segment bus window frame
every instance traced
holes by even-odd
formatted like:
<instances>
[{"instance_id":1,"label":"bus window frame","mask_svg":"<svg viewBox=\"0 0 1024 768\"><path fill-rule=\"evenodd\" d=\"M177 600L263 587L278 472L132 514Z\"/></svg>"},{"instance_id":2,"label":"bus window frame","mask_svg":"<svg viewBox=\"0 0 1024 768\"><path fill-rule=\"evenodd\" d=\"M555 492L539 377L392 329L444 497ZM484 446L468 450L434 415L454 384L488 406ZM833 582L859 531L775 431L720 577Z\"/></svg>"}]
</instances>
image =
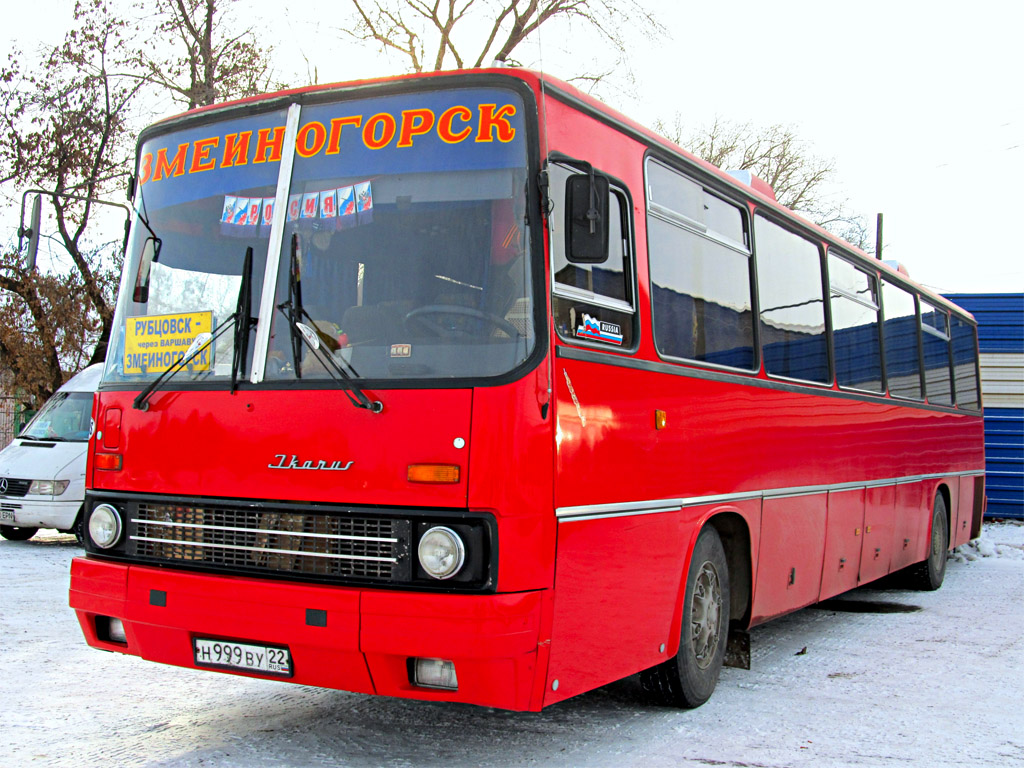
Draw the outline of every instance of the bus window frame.
<instances>
[{"instance_id":1,"label":"bus window frame","mask_svg":"<svg viewBox=\"0 0 1024 768\"><path fill-rule=\"evenodd\" d=\"M610 352L634 354L639 348L641 329L639 306L639 283L635 229L633 218L633 199L626 182L596 167L593 171L609 180L609 209L614 198L619 206L623 246L626 250L624 261L630 273L624 283L631 300L627 302L560 283L556 278L555 250L560 241L563 252L567 253L568 233L559 222L555 229L558 238L551 234L551 222L557 219L565 220L551 210L544 213L549 225L548 270L551 287L552 308L547 321L554 328L556 337L562 342L576 346ZM557 298L588 304L604 309L629 315L632 326L632 342L630 346L615 347L559 333L553 299ZM549 172L553 166L568 172L567 178L585 173L569 164L569 159L560 155L553 155L546 161L546 168ZM564 207L566 185L551 183L548 190L549 200L557 198ZM566 262L578 266L596 266L593 264L572 262L566 254ZM609 238L609 252L612 246Z\"/></svg>"},{"instance_id":2,"label":"bus window frame","mask_svg":"<svg viewBox=\"0 0 1024 768\"><path fill-rule=\"evenodd\" d=\"M828 242L826 250L825 259L826 283L829 297L828 306L829 344L835 382L839 390L859 393L881 398L887 397L888 387L885 365L881 278L877 271ZM833 255L858 271L872 279L877 297L877 304L874 308L876 313L876 331L879 355L881 390L877 391L844 385L838 379L838 363L835 351L835 330L831 304L831 293L834 289L831 283L831 272L829 268L829 258ZM871 309L869 304L860 298L849 295L842 290L838 290L839 295Z\"/></svg>"},{"instance_id":3,"label":"bus window frame","mask_svg":"<svg viewBox=\"0 0 1024 768\"><path fill-rule=\"evenodd\" d=\"M906 403L915 403L943 408L948 407L928 403L926 399L926 392L924 378L923 346L921 337L920 322L920 299L918 291L911 286L893 278L889 275L881 275L881 286L887 282L896 287L910 294L914 302L915 310L915 327L916 331L919 384L922 395L919 399L892 393L890 389L890 380L887 363L884 327L887 317L884 289L880 290L882 302L883 352L883 368L886 379L886 389L885 396Z\"/></svg>"},{"instance_id":4,"label":"bus window frame","mask_svg":"<svg viewBox=\"0 0 1024 768\"><path fill-rule=\"evenodd\" d=\"M919 295L919 316L922 363L924 365L924 336L927 334L944 341L946 345L946 365L949 378L949 391L950 403L932 402L928 392L928 386L927 369L921 368L924 380L924 394L928 404L956 408L955 368L953 364L953 355L951 314L949 310ZM945 319L945 333L925 322L924 305L926 305L933 311L942 315Z\"/></svg>"},{"instance_id":5,"label":"bus window frame","mask_svg":"<svg viewBox=\"0 0 1024 768\"><path fill-rule=\"evenodd\" d=\"M750 201L720 184L712 177L697 173L697 169L681 167L671 158L648 150L643 161L644 196L649 309L655 353L661 361L673 365L681 365L742 376L749 379L757 377L762 368L763 358L761 350L759 325L755 320L758 304L758 294L754 259L753 222ZM652 216L731 250L747 258L752 335L752 364L750 369L663 354L657 342L658 327L654 321L654 293L652 279L650 232L647 222ZM659 204L651 199L648 169L652 161L700 186L705 194L710 194L739 210L743 227L749 241L745 246L733 240L719 236L700 222Z\"/></svg>"},{"instance_id":6,"label":"bus window frame","mask_svg":"<svg viewBox=\"0 0 1024 768\"><path fill-rule=\"evenodd\" d=\"M822 241L815 238L792 222L776 213L773 209L756 206L751 216L752 225L751 230L753 263L756 275L758 252L756 228L756 221L759 216L769 223L773 224L813 245L818 253L820 286L823 309L824 329L828 376L827 381L816 381L772 373L768 371L762 346L761 353L761 360L765 377L769 380L784 382L791 382L817 389L836 389L835 361L833 356L832 343L833 334L831 308L829 299L830 289L825 257L826 249ZM761 308L760 283L755 279L755 291L756 303L755 307L756 325L759 332L761 324ZM759 342L763 342L758 333Z\"/></svg>"},{"instance_id":7,"label":"bus window frame","mask_svg":"<svg viewBox=\"0 0 1024 768\"><path fill-rule=\"evenodd\" d=\"M951 345L953 345L953 333L952 322L954 317L972 330L975 393L978 404L977 408L971 408L961 404L959 400L959 390L956 385L955 346L952 346L951 362L953 371L953 377L952 381L954 405L956 409L966 413L979 414L983 413L983 399L981 389L980 352L977 322L955 311L950 311L950 325Z\"/></svg>"}]
</instances>

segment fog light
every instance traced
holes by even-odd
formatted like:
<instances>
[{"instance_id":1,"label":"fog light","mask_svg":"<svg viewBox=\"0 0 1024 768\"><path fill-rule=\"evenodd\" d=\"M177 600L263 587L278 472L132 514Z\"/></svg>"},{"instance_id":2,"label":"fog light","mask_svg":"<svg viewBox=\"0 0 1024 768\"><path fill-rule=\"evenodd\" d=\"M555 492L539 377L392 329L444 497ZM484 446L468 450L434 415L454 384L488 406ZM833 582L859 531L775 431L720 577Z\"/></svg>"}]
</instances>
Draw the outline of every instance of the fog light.
<instances>
[{"instance_id":1,"label":"fog light","mask_svg":"<svg viewBox=\"0 0 1024 768\"><path fill-rule=\"evenodd\" d=\"M415 658L413 666L414 670L414 684L421 687L433 688L449 690L458 690L458 685L454 662L449 660L426 658Z\"/></svg>"},{"instance_id":2,"label":"fog light","mask_svg":"<svg viewBox=\"0 0 1024 768\"><path fill-rule=\"evenodd\" d=\"M107 549L115 545L119 540L122 528L120 515L116 508L108 504L102 504L93 509L89 519L88 530L91 539L98 547Z\"/></svg>"},{"instance_id":3,"label":"fog light","mask_svg":"<svg viewBox=\"0 0 1024 768\"><path fill-rule=\"evenodd\" d=\"M442 526L435 526L426 531L420 540L418 547L418 555L421 566L431 576L438 579L446 579L455 575L461 568L465 559L465 550L461 539L452 529Z\"/></svg>"},{"instance_id":4,"label":"fog light","mask_svg":"<svg viewBox=\"0 0 1024 768\"><path fill-rule=\"evenodd\" d=\"M106 642L123 644L127 644L127 640L124 626L122 620L116 618L98 615L95 619L96 631L97 638L102 642Z\"/></svg>"},{"instance_id":5,"label":"fog light","mask_svg":"<svg viewBox=\"0 0 1024 768\"><path fill-rule=\"evenodd\" d=\"M109 640L112 642L127 644L127 639L123 623L120 619L114 618L109 618L108 634Z\"/></svg>"}]
</instances>

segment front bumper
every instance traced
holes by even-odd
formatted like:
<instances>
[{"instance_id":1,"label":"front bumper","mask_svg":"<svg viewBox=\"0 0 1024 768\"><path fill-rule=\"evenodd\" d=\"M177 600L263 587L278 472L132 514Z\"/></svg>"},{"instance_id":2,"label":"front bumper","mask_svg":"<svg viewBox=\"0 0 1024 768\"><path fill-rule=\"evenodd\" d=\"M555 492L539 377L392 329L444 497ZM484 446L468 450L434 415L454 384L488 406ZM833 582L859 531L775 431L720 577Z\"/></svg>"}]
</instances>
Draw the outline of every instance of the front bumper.
<instances>
[{"instance_id":1,"label":"front bumper","mask_svg":"<svg viewBox=\"0 0 1024 768\"><path fill-rule=\"evenodd\" d=\"M47 499L37 500L29 497L13 498L0 498L0 524L20 527L43 528L54 528L67 531L72 528L83 502L81 498L62 501Z\"/></svg>"},{"instance_id":2,"label":"front bumper","mask_svg":"<svg viewBox=\"0 0 1024 768\"><path fill-rule=\"evenodd\" d=\"M547 590L491 595L427 594L288 583L182 572L75 557L72 563L70 599L89 645L178 666L195 668L191 643L196 636L289 647L295 668L290 682L357 692L430 700L456 701L515 710L540 710L543 692L543 675L547 660L547 644L540 630L550 594ZM443 658L455 662L459 686L456 692L415 687L409 680L408 658ZM122 619L127 643L110 642L97 633L97 617Z\"/></svg>"}]
</instances>

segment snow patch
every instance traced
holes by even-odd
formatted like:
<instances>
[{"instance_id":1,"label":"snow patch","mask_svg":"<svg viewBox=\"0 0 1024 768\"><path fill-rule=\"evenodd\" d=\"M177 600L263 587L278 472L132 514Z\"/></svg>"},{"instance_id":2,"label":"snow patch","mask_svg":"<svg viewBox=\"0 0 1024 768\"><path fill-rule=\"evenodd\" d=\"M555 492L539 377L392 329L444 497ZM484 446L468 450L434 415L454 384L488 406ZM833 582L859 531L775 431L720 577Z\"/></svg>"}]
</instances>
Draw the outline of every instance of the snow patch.
<instances>
[{"instance_id":1,"label":"snow patch","mask_svg":"<svg viewBox=\"0 0 1024 768\"><path fill-rule=\"evenodd\" d=\"M951 556L957 562L968 562L983 558L993 557L1020 560L1024 559L1024 522L1016 521L994 521L985 523L980 538L955 548Z\"/></svg>"}]
</instances>

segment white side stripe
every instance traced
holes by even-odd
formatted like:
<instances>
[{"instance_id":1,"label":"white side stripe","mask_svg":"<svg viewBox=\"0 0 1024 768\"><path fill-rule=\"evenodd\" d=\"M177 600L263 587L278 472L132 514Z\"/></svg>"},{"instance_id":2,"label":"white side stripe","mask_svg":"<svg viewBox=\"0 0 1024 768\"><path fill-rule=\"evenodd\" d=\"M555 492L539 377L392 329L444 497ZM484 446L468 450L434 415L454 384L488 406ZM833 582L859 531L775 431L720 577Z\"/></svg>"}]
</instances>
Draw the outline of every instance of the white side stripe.
<instances>
[{"instance_id":1,"label":"white side stripe","mask_svg":"<svg viewBox=\"0 0 1024 768\"><path fill-rule=\"evenodd\" d=\"M983 469L961 472L928 474L859 482L851 482L823 485L768 489L716 495L562 507L556 509L556 518L561 522L566 522L676 512L689 507L764 499L773 499L817 494L838 491L863 489L915 483L930 480L954 477L984 477Z\"/></svg>"}]
</instances>

